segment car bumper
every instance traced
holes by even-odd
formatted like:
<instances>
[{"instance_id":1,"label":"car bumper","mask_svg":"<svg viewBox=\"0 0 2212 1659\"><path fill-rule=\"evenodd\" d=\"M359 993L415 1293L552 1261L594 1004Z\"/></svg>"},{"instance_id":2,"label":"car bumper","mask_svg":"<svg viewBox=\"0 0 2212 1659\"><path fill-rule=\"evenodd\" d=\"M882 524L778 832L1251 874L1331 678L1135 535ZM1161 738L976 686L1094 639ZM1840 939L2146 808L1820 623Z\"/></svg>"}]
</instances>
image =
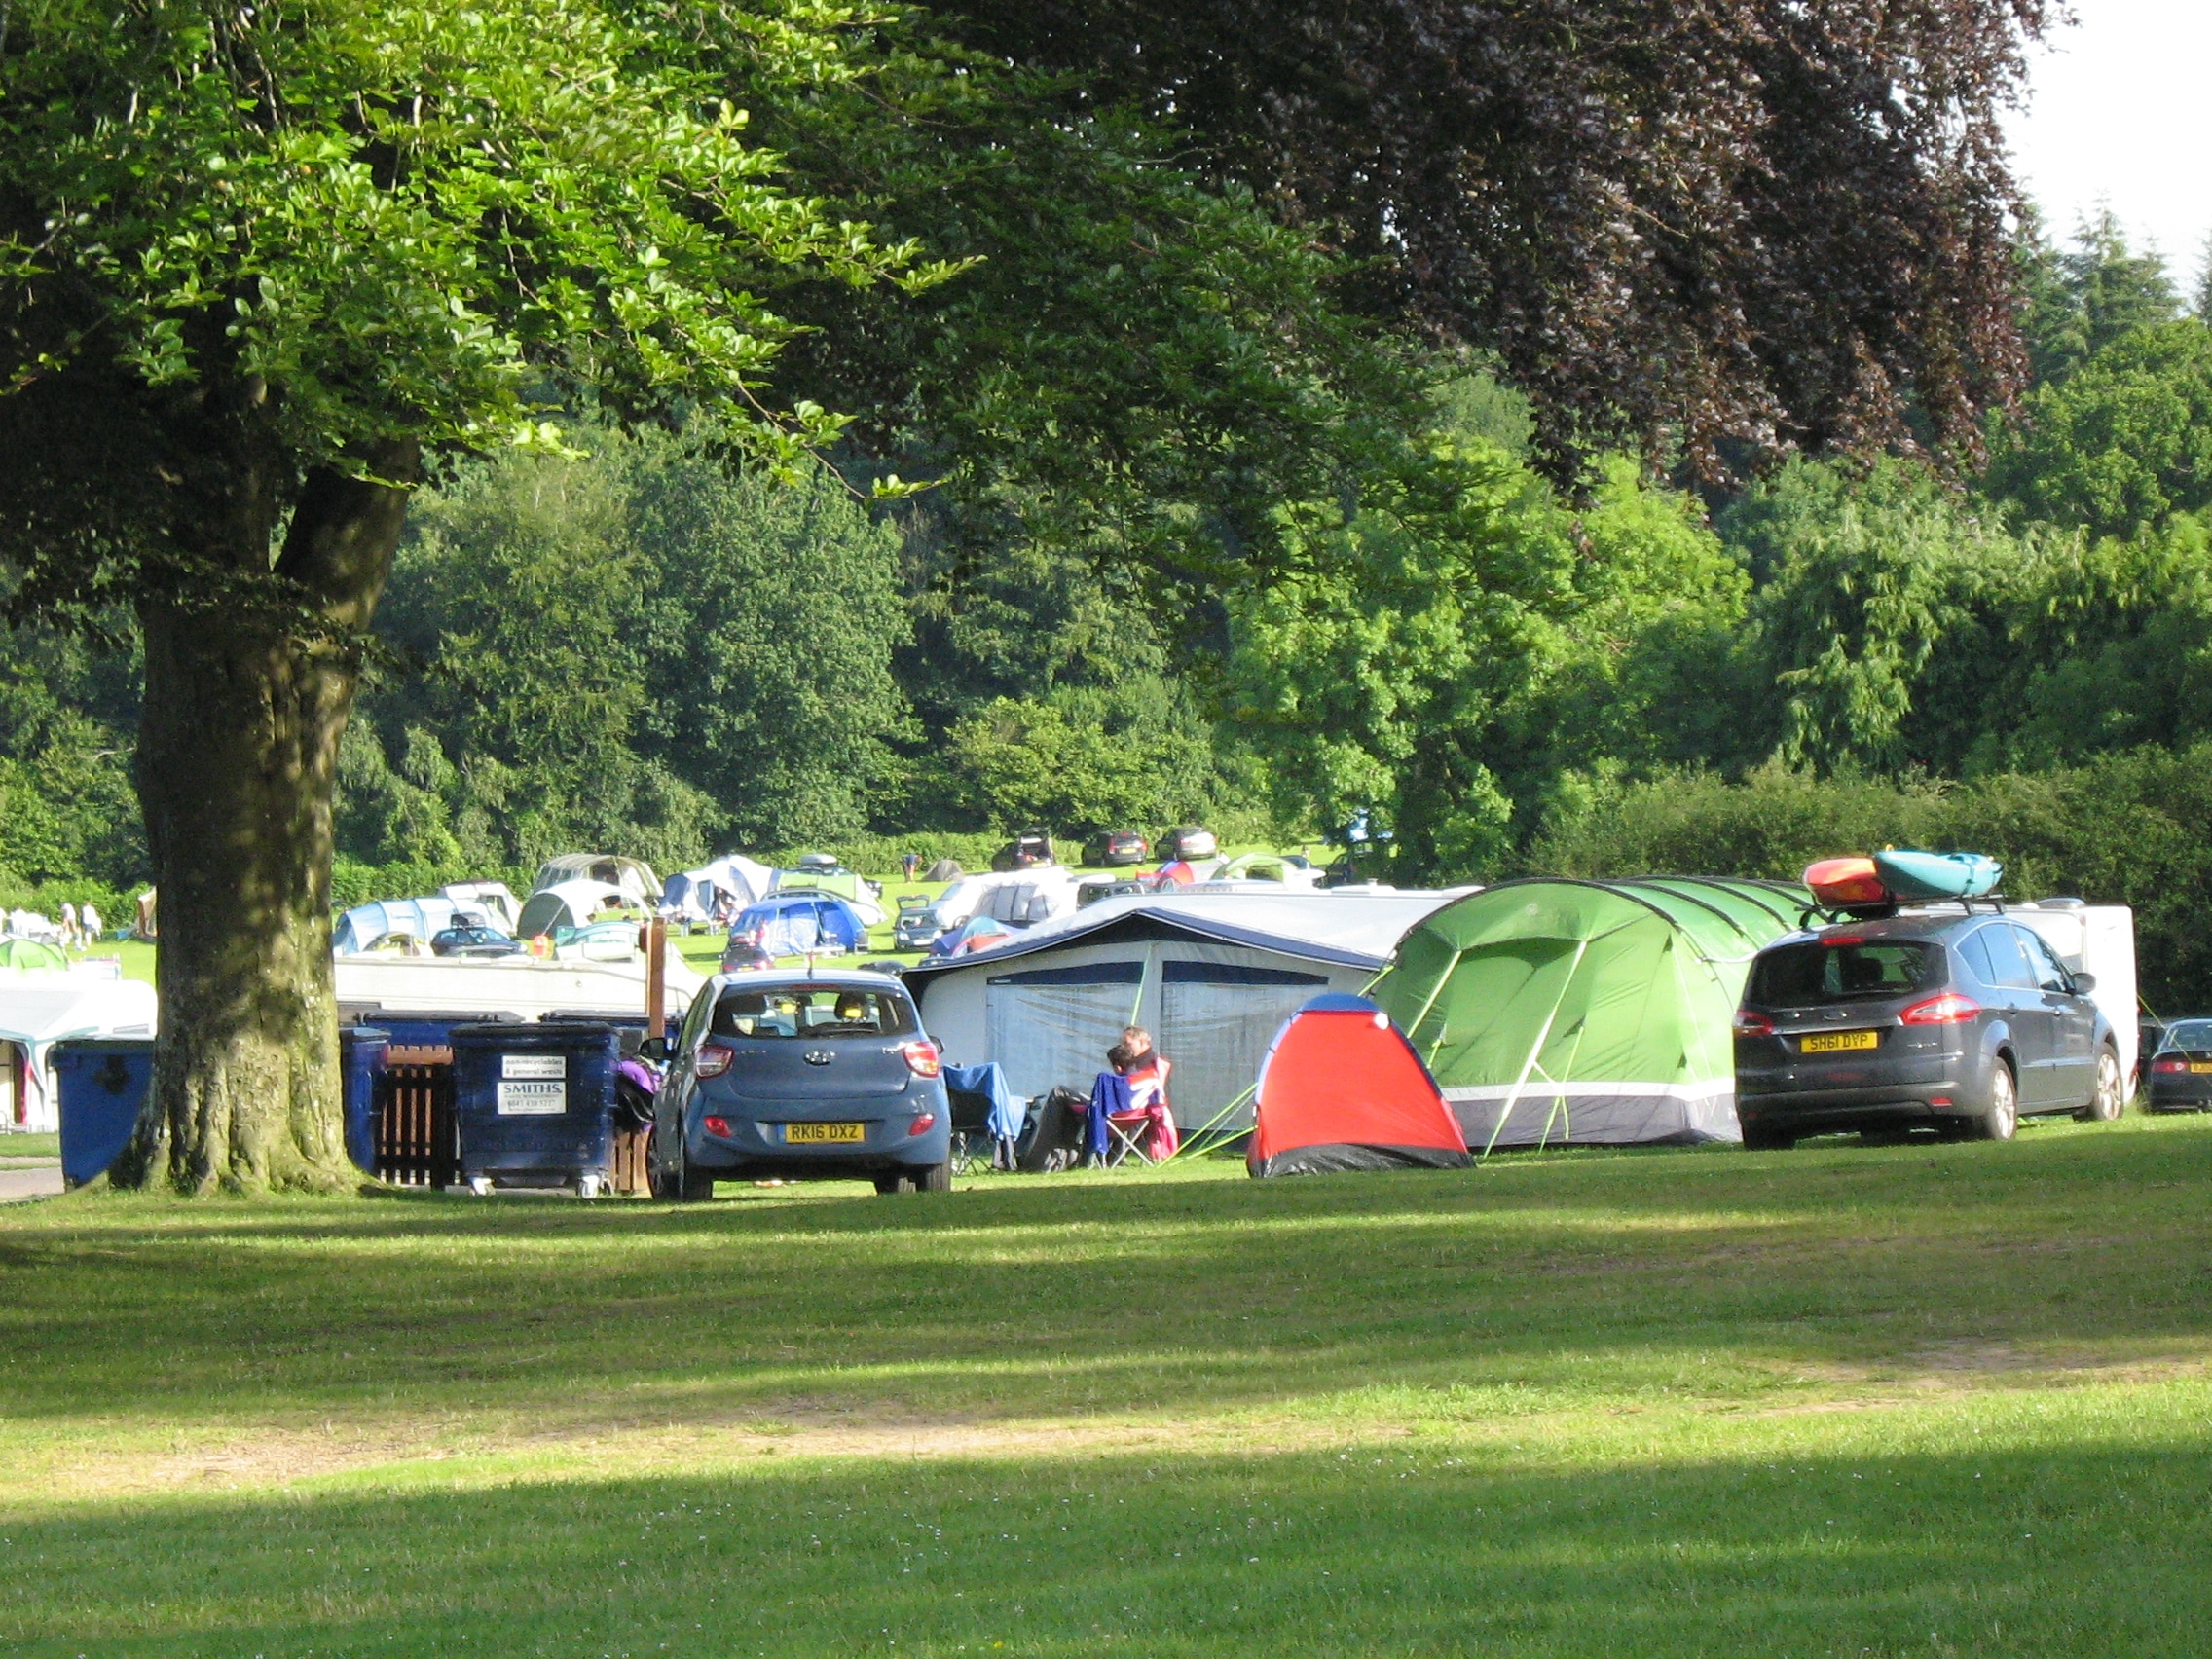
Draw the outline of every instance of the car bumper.
<instances>
[{"instance_id":1,"label":"car bumper","mask_svg":"<svg viewBox=\"0 0 2212 1659\"><path fill-rule=\"evenodd\" d=\"M852 1176L930 1166L947 1161L950 1156L950 1110L940 1088L929 1094L837 1102L806 1101L803 1106L749 1105L743 1109L713 1101L697 1114L687 1135L687 1156L695 1167L736 1174ZM850 1143L789 1142L786 1125L812 1123L864 1124L866 1138ZM708 1134L702 1120L711 1115L729 1121L729 1135ZM912 1128L913 1121L924 1114L935 1121L918 1135Z\"/></svg>"},{"instance_id":2,"label":"car bumper","mask_svg":"<svg viewBox=\"0 0 2212 1659\"><path fill-rule=\"evenodd\" d=\"M1889 1127L1960 1120L1987 1111L1987 1102L1979 1086L1939 1074L1924 1082L1897 1081L1843 1087L1763 1089L1739 1077L1737 1094L1738 1119L1747 1130L1754 1126L1807 1133L1866 1127Z\"/></svg>"},{"instance_id":3,"label":"car bumper","mask_svg":"<svg viewBox=\"0 0 2212 1659\"><path fill-rule=\"evenodd\" d=\"M2200 1112L2212 1108L2212 1086L2193 1079L2170 1082L2155 1076L2146 1088L2146 1106L2152 1112Z\"/></svg>"}]
</instances>

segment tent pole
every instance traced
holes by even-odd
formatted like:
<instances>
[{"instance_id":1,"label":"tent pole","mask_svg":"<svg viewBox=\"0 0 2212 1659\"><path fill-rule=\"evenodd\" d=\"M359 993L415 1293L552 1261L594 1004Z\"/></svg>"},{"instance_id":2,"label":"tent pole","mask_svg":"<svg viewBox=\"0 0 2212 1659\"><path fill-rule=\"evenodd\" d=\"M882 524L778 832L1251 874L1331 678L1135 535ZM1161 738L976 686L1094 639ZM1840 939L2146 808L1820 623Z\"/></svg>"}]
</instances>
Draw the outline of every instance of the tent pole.
<instances>
[{"instance_id":1,"label":"tent pole","mask_svg":"<svg viewBox=\"0 0 2212 1659\"><path fill-rule=\"evenodd\" d=\"M1256 1081L1200 1126L1183 1135L1177 1151L1167 1159L1161 1161L1161 1165L1179 1159L1192 1151L1199 1137L1206 1135L1246 1102L1256 1092Z\"/></svg>"},{"instance_id":2,"label":"tent pole","mask_svg":"<svg viewBox=\"0 0 2212 1659\"><path fill-rule=\"evenodd\" d=\"M1548 1038L1566 995L1571 985L1590 941L1582 940L1577 941L1576 948L1554 1003L1529 1052L1519 1075L1498 1116L1482 1155L1486 1160L1492 1153L1504 1124L1510 1116Z\"/></svg>"}]
</instances>

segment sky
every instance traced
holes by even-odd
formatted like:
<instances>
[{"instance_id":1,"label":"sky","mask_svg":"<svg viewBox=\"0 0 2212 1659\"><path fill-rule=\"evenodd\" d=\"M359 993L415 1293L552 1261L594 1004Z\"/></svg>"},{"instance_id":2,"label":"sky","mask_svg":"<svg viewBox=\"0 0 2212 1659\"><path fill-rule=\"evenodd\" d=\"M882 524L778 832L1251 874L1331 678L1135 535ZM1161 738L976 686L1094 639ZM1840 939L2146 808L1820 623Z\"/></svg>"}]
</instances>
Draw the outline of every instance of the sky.
<instances>
[{"instance_id":1,"label":"sky","mask_svg":"<svg viewBox=\"0 0 2212 1659\"><path fill-rule=\"evenodd\" d=\"M2212 0L2071 0L2079 25L2054 31L2051 42L2030 54L2032 99L2007 123L2018 175L2026 193L2041 205L2054 240L2066 240L2079 217L2106 199L2137 246L2154 240L2183 286L2194 287L2212 222Z\"/></svg>"}]
</instances>

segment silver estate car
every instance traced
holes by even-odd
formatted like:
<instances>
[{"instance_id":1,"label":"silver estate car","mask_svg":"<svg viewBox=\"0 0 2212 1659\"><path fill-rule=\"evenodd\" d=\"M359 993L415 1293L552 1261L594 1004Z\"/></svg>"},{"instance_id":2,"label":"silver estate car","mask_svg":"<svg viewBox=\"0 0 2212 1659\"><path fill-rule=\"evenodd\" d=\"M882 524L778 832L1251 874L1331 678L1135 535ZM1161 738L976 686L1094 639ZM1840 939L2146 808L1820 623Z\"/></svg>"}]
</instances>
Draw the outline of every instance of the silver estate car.
<instances>
[{"instance_id":1,"label":"silver estate car","mask_svg":"<svg viewBox=\"0 0 2212 1659\"><path fill-rule=\"evenodd\" d=\"M762 1178L872 1179L879 1193L949 1190L950 1123L938 1048L923 1031L911 997L895 977L861 971L815 976L788 971L749 971L718 976L694 999L675 1045L657 1100L650 1159L654 1196L689 1201L709 1198L716 1179Z\"/></svg>"}]
</instances>

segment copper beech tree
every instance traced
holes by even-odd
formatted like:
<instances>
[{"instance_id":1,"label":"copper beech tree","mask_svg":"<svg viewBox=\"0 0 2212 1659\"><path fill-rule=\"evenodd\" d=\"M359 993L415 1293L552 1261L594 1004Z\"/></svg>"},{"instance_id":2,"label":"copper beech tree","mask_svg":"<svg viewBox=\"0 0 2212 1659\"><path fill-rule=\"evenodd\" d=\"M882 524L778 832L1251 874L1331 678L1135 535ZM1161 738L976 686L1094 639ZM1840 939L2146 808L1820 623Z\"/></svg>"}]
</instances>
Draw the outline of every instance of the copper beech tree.
<instances>
[{"instance_id":1,"label":"copper beech tree","mask_svg":"<svg viewBox=\"0 0 2212 1659\"><path fill-rule=\"evenodd\" d=\"M1027 65L1077 72L1083 99L1137 102L1195 134L1210 174L1249 185L1279 213L1366 261L1369 306L1495 352L1535 405L1539 444L1563 473L1604 444L1679 445L1709 474L1728 440L1769 449L1934 444L1972 455L1986 407L2010 399L2020 371L2009 179L1998 116L2020 83L2022 48L2062 13L2057 0L946 0L943 23L976 46Z\"/></svg>"},{"instance_id":2,"label":"copper beech tree","mask_svg":"<svg viewBox=\"0 0 2212 1659\"><path fill-rule=\"evenodd\" d=\"M825 4L744 12L690 0L17 0L0 11L0 548L12 614L68 622L134 608L146 651L138 781L161 908L161 1024L151 1100L114 1178L191 1191L345 1185L328 897L335 756L412 490L450 453L558 443L540 404L587 387L604 408L635 416L678 402L786 461L834 435L839 423L805 402L773 412L749 392L788 330L757 295L808 281L925 285L944 275L792 192L726 95L755 62L835 77L844 9Z\"/></svg>"}]
</instances>

